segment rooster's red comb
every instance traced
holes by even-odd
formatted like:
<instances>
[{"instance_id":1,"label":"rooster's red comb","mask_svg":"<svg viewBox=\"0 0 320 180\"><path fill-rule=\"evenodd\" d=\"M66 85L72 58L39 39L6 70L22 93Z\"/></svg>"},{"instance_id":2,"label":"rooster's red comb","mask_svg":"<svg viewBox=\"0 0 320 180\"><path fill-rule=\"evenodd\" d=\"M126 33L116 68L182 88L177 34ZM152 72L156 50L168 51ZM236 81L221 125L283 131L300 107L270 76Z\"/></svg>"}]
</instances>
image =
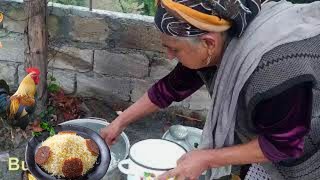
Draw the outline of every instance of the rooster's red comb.
<instances>
[{"instance_id":1,"label":"rooster's red comb","mask_svg":"<svg viewBox=\"0 0 320 180\"><path fill-rule=\"evenodd\" d=\"M30 67L26 69L26 71L28 74L32 72L33 72L38 75L40 74L40 70L38 68L34 67Z\"/></svg>"}]
</instances>

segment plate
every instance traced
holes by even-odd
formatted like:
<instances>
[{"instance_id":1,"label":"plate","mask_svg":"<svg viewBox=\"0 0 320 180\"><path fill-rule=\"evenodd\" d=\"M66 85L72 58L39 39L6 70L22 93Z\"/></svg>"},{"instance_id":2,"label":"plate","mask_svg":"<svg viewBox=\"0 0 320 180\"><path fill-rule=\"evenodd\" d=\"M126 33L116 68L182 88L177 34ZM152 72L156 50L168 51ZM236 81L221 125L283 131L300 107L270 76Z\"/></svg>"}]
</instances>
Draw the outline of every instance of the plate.
<instances>
[{"instance_id":1,"label":"plate","mask_svg":"<svg viewBox=\"0 0 320 180\"><path fill-rule=\"evenodd\" d=\"M188 151L190 151L196 149L195 145L199 145L201 140L202 130L194 127L186 126L185 125L186 129L187 127L188 133L187 137L183 140L179 140L175 138L170 134L169 130L166 131L162 137L162 139L166 139L167 140L172 141L182 146Z\"/></svg>"},{"instance_id":2,"label":"plate","mask_svg":"<svg viewBox=\"0 0 320 180\"><path fill-rule=\"evenodd\" d=\"M110 145L111 157L111 162L108 169L107 175L112 173L113 170L117 169L118 162L127 158L128 154L129 154L130 144L129 140L127 136L123 131L117 140L116 143L111 146ZM80 119L76 119L63 122L61 125L76 125L89 128L93 130L99 134L101 128L103 128L109 125L108 121L107 120L95 117L90 117L88 118Z\"/></svg>"},{"instance_id":3,"label":"plate","mask_svg":"<svg viewBox=\"0 0 320 180\"><path fill-rule=\"evenodd\" d=\"M74 131L80 136L84 138L93 140L98 145L100 152L97 161L92 169L87 172L83 177L77 178L78 180L93 179L101 179L107 172L110 163L111 157L109 148L103 139L94 131L88 128L80 126L74 125L59 125L54 128L56 133L63 131ZM38 179L54 180L59 179L67 179L65 178L60 178L53 176L46 172L37 165L35 161L35 154L43 141L45 141L49 136L49 132L43 132L40 136L32 137L29 141L26 148L25 156L25 160L28 168L32 175Z\"/></svg>"}]
</instances>

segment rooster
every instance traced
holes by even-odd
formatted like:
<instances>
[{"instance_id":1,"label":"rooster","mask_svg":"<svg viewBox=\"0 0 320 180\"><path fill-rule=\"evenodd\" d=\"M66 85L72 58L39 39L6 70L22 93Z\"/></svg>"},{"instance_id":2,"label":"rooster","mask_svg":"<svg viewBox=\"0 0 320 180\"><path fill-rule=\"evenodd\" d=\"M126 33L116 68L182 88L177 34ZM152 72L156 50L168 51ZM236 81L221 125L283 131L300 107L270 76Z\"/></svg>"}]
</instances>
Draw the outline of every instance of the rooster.
<instances>
[{"instance_id":1,"label":"rooster","mask_svg":"<svg viewBox=\"0 0 320 180\"><path fill-rule=\"evenodd\" d=\"M34 112L35 102L36 86L39 82L39 78L40 72L37 68L27 68L27 74L21 82L16 92L11 96L9 94L9 87L4 80L0 80L0 114L2 118L6 123L12 127L20 127L24 131L29 123L29 115Z\"/></svg>"}]
</instances>

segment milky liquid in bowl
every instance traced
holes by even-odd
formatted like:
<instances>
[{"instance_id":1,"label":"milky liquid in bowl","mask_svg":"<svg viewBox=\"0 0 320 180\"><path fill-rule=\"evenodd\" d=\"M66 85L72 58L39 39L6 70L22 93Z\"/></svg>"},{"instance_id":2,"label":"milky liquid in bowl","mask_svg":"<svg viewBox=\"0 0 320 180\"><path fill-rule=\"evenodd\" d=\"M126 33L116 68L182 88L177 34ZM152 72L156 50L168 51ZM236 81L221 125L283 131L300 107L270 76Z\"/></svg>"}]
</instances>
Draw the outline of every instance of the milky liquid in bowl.
<instances>
[{"instance_id":1,"label":"milky liquid in bowl","mask_svg":"<svg viewBox=\"0 0 320 180\"><path fill-rule=\"evenodd\" d=\"M117 156L116 155L115 153L111 151L111 159L109 167L109 169L113 169L118 167L117 166L120 161L120 159L116 157L119 157Z\"/></svg>"}]
</instances>

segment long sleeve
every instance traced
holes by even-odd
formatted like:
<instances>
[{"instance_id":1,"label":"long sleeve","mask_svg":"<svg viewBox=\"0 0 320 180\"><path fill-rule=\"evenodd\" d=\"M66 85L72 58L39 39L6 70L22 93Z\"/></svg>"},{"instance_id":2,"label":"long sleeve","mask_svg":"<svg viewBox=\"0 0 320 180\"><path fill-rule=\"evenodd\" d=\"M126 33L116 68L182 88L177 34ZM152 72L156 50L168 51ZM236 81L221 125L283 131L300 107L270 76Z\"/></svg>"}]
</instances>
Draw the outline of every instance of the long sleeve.
<instances>
[{"instance_id":1,"label":"long sleeve","mask_svg":"<svg viewBox=\"0 0 320 180\"><path fill-rule=\"evenodd\" d=\"M192 94L200 88L204 84L203 82L197 73L197 70L193 70L188 68L184 66L179 62L176 67L166 76L153 85L148 91L148 95L151 101L159 107L162 108L168 107L174 101L178 102L183 100Z\"/></svg>"},{"instance_id":2,"label":"long sleeve","mask_svg":"<svg viewBox=\"0 0 320 180\"><path fill-rule=\"evenodd\" d=\"M258 138L259 144L265 156L271 161L275 162L290 158L296 158L303 155L304 137L309 131L310 127L312 103L312 87L308 84L299 84L272 98L262 102L255 107L254 121L260 133Z\"/></svg>"}]
</instances>

